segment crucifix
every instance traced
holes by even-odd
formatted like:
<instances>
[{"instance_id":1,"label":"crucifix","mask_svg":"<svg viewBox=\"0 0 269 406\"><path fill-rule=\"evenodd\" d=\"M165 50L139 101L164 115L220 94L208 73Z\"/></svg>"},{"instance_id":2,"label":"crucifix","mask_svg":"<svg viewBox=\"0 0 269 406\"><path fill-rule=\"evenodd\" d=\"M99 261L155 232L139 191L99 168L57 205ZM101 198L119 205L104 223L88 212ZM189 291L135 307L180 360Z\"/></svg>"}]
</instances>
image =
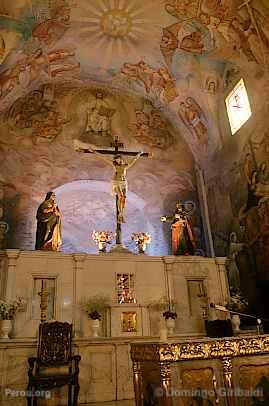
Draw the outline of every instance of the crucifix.
<instances>
[{"instance_id":1,"label":"crucifix","mask_svg":"<svg viewBox=\"0 0 269 406\"><path fill-rule=\"evenodd\" d=\"M81 142L78 140L74 140L74 146L77 151L94 154L108 164L113 167L112 190L112 194L116 199L116 218L117 222L116 231L116 246L122 246L121 235L121 224L125 222L124 217L124 211L127 195L127 186L126 173L137 161L141 157L150 157L152 154L141 152L125 151L119 148L123 148L123 144L119 142L119 138L116 136L111 146L114 150L108 149L95 149L89 144ZM134 157L131 161L125 161L121 156ZM107 156L107 155L113 156L111 160Z\"/></svg>"}]
</instances>

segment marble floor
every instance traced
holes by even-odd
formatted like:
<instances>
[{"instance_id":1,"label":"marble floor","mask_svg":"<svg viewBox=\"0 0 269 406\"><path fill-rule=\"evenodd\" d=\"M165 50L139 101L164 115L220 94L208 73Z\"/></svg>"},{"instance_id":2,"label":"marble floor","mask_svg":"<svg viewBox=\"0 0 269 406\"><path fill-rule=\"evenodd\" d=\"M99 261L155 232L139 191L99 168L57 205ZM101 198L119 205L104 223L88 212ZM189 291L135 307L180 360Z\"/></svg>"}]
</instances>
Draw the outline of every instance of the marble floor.
<instances>
[{"instance_id":1,"label":"marble floor","mask_svg":"<svg viewBox=\"0 0 269 406\"><path fill-rule=\"evenodd\" d=\"M135 406L135 400L122 400L118 401L106 402L101 402L93 403L83 404L83 406ZM82 405L81 403L80 405Z\"/></svg>"},{"instance_id":2,"label":"marble floor","mask_svg":"<svg viewBox=\"0 0 269 406\"><path fill-rule=\"evenodd\" d=\"M135 400L122 400L118 401L105 402L89 403L87 404L83 403L79 403L79 405L88 406L135 406Z\"/></svg>"}]
</instances>

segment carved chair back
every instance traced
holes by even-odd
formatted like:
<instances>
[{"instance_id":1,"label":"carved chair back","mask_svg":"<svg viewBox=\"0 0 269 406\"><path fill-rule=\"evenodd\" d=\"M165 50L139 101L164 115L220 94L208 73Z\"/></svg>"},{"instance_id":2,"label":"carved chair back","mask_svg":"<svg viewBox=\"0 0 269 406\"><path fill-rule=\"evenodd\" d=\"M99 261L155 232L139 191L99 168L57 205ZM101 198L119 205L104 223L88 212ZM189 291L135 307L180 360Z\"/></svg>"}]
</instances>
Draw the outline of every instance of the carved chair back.
<instances>
[{"instance_id":1,"label":"carved chair back","mask_svg":"<svg viewBox=\"0 0 269 406\"><path fill-rule=\"evenodd\" d=\"M68 364L71 358L72 354L72 324L65 322L60 322L56 321L54 322L47 322L40 324L39 329L39 335L38 352L37 357L39 366L54 366Z\"/></svg>"}]
</instances>

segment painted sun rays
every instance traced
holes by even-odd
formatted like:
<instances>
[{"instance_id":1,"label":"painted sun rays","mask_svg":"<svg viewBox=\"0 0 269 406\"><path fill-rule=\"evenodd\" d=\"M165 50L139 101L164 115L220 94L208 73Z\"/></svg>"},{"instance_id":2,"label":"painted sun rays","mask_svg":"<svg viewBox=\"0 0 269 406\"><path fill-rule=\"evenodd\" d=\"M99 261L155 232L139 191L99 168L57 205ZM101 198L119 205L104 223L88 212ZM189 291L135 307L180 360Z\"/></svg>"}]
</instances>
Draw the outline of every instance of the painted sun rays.
<instances>
[{"instance_id":1,"label":"painted sun rays","mask_svg":"<svg viewBox=\"0 0 269 406\"><path fill-rule=\"evenodd\" d=\"M144 17L150 15L149 10L155 4L151 1L145 5L145 1L133 0L102 0L90 3L83 0L82 4L83 12L75 18L76 22L80 25L80 39L88 46L91 51L103 50L101 68L106 69L112 64L115 57L121 57L132 54L133 56L140 57L137 47L152 30L153 24L151 20Z\"/></svg>"}]
</instances>

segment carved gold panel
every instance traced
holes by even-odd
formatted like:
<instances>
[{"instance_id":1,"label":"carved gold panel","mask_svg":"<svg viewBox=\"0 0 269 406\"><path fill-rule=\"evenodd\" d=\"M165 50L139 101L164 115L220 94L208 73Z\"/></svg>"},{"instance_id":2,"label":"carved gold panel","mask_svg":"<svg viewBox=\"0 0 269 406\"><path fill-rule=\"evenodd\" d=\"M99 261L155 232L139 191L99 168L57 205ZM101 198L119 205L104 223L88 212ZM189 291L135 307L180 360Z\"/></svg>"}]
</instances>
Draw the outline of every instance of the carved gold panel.
<instances>
[{"instance_id":1,"label":"carved gold panel","mask_svg":"<svg viewBox=\"0 0 269 406\"><path fill-rule=\"evenodd\" d=\"M122 312L121 315L121 331L124 332L137 332L137 312L131 311L128 312Z\"/></svg>"},{"instance_id":2,"label":"carved gold panel","mask_svg":"<svg viewBox=\"0 0 269 406\"><path fill-rule=\"evenodd\" d=\"M184 370L181 374L181 382L183 393L186 391L187 395L182 397L182 406L189 406L196 402L199 404L199 402L205 402L202 404L209 405L214 405L217 398L217 395L214 389L214 373L212 368L205 367L207 368L192 369L188 369Z\"/></svg>"},{"instance_id":3,"label":"carved gold panel","mask_svg":"<svg viewBox=\"0 0 269 406\"><path fill-rule=\"evenodd\" d=\"M242 404L245 406L252 406L258 404L265 405L269 404L269 364L263 365L243 365L239 368L240 378L240 387L245 390L253 390L253 395L242 398Z\"/></svg>"},{"instance_id":4,"label":"carved gold panel","mask_svg":"<svg viewBox=\"0 0 269 406\"><path fill-rule=\"evenodd\" d=\"M155 344L141 343L132 344L131 349L131 356L134 361L156 360L157 361L173 361L201 359L218 359L230 357L246 356L264 354L269 354L269 336L263 335L265 336L253 336L245 338L237 338L239 337L218 339L219 340L204 339L200 341L190 342L183 342L167 344Z\"/></svg>"}]
</instances>

